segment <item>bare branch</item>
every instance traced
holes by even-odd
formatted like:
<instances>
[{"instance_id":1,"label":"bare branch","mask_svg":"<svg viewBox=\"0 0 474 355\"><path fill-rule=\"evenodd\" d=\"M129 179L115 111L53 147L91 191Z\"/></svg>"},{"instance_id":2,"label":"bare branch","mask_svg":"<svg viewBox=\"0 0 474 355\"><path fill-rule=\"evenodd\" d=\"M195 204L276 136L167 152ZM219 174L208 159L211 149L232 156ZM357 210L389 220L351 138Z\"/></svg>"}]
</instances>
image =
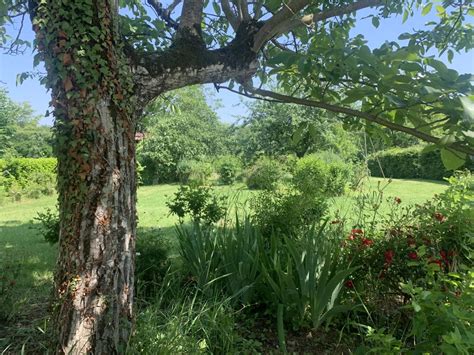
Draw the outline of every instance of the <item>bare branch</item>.
<instances>
[{"instance_id":1,"label":"bare branch","mask_svg":"<svg viewBox=\"0 0 474 355\"><path fill-rule=\"evenodd\" d=\"M254 51L258 51L264 43L275 36L292 30L302 25L306 25L309 26L317 22L330 18L350 13L364 8L380 6L384 4L385 0L361 0L346 6L339 7L313 14L303 16L303 17L295 19L295 15L309 3L309 1L301 0L293 0L285 7L284 7L265 23L265 24L256 36L254 42Z\"/></svg>"},{"instance_id":2,"label":"bare branch","mask_svg":"<svg viewBox=\"0 0 474 355\"><path fill-rule=\"evenodd\" d=\"M180 3L181 3L182 0L174 0L166 9L166 11L170 14L172 13L176 6Z\"/></svg>"},{"instance_id":3,"label":"bare branch","mask_svg":"<svg viewBox=\"0 0 474 355\"><path fill-rule=\"evenodd\" d=\"M416 137L427 142L438 144L440 140L440 138L427 134L416 129L398 124L384 119L372 114L344 107L334 105L323 102L304 99L281 94L266 90L246 86L245 89L254 95L260 96L265 98L269 98L282 103L293 103L295 104L319 108L336 113L344 114L349 116L358 117L370 122L375 123L390 129L406 133ZM474 155L474 149L462 144L461 142L456 142L449 145L449 148L470 155Z\"/></svg>"},{"instance_id":4,"label":"bare branch","mask_svg":"<svg viewBox=\"0 0 474 355\"><path fill-rule=\"evenodd\" d=\"M236 32L240 24L240 22L237 16L233 11L230 5L229 0L221 0L221 6L225 16L234 30Z\"/></svg>"},{"instance_id":5,"label":"bare branch","mask_svg":"<svg viewBox=\"0 0 474 355\"><path fill-rule=\"evenodd\" d=\"M236 0L235 3L239 11L239 16L241 19L241 21L250 21L250 16L249 14L247 0Z\"/></svg>"},{"instance_id":6,"label":"bare branch","mask_svg":"<svg viewBox=\"0 0 474 355\"><path fill-rule=\"evenodd\" d=\"M268 20L265 23L259 31L254 38L254 42L253 51L258 52L265 42L274 37L277 32L274 32L278 25L289 20L293 18L293 16L309 4L310 0L291 0L288 4L284 4L281 9L277 12Z\"/></svg>"},{"instance_id":7,"label":"bare branch","mask_svg":"<svg viewBox=\"0 0 474 355\"><path fill-rule=\"evenodd\" d=\"M178 29L179 25L175 20L171 18L171 13L168 9L164 9L162 5L159 1L155 0L147 0L147 2L154 10L158 17L162 18L164 20L168 27L172 28L176 30ZM180 0L177 2L182 1Z\"/></svg>"},{"instance_id":8,"label":"bare branch","mask_svg":"<svg viewBox=\"0 0 474 355\"><path fill-rule=\"evenodd\" d=\"M179 27L179 30L187 30L191 33L201 38L201 28L202 16L203 12L204 0L184 0L183 5Z\"/></svg>"},{"instance_id":9,"label":"bare branch","mask_svg":"<svg viewBox=\"0 0 474 355\"><path fill-rule=\"evenodd\" d=\"M337 8L313 14L306 15L299 19L293 19L284 24L279 27L278 33L285 33L303 25L310 26L316 23L333 17L340 16L354 12L360 10L364 8L382 6L385 2L382 0L362 0L346 6Z\"/></svg>"}]
</instances>

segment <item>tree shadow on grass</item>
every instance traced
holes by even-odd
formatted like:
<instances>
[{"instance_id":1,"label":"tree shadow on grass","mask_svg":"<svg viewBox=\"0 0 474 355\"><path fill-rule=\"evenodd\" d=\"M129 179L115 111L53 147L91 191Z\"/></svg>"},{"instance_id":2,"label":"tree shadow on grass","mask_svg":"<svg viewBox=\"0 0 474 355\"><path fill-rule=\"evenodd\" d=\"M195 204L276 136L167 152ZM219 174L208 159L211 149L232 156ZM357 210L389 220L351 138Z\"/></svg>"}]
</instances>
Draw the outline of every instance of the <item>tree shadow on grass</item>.
<instances>
[{"instance_id":1,"label":"tree shadow on grass","mask_svg":"<svg viewBox=\"0 0 474 355\"><path fill-rule=\"evenodd\" d=\"M53 283L53 274L57 257L57 245L52 245L45 241L39 231L35 229L36 224L31 222L25 223L18 221L0 222L0 352L11 353L20 353L24 344L26 353L45 353L48 348L49 341L47 329ZM172 258L178 256L178 244L174 226L162 228L138 227L137 232L137 245L147 252L147 257L153 257L159 261L162 256L159 248L163 248L165 256Z\"/></svg>"},{"instance_id":2,"label":"tree shadow on grass","mask_svg":"<svg viewBox=\"0 0 474 355\"><path fill-rule=\"evenodd\" d=\"M0 223L0 348L7 353L19 353L23 344L27 353L43 352L47 349L41 344L46 344L44 326L48 317L49 303L52 287L52 277L57 255L57 248L48 244L34 228L35 224L31 222L23 223L19 221L8 221Z\"/></svg>"}]
</instances>

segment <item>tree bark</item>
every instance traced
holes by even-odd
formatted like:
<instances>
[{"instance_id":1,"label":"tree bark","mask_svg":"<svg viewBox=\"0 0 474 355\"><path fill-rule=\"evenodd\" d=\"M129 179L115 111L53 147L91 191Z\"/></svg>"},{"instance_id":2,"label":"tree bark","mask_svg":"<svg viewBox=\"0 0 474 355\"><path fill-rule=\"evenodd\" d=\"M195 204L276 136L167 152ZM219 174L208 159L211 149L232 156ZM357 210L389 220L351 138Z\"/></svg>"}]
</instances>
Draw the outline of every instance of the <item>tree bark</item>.
<instances>
[{"instance_id":1,"label":"tree bark","mask_svg":"<svg viewBox=\"0 0 474 355\"><path fill-rule=\"evenodd\" d=\"M55 277L54 323L57 328L56 352L67 354L108 354L123 353L131 333L133 316L134 268L136 225L135 127L133 93L131 73L121 49L118 33L118 11L116 0L68 1L49 0L35 3L31 9L38 47L47 71L46 86L51 89L55 120L56 152L58 160L58 184L60 223L59 255Z\"/></svg>"},{"instance_id":2,"label":"tree bark","mask_svg":"<svg viewBox=\"0 0 474 355\"><path fill-rule=\"evenodd\" d=\"M133 132L126 117L114 113L113 104L106 98L102 98L95 107L96 118L91 124L96 133L88 146L87 152L90 157L90 170L87 174L77 171L71 176L77 165L76 157L83 153L82 146L68 144L63 147L68 151L68 155L59 155L58 172L61 178L68 177L67 183L59 185L59 202L61 227L59 257L55 282L58 307L56 318L59 329L59 351L67 354L85 353L108 354L123 352L131 332L134 279L134 262L136 226L135 217L135 203L136 199L135 182L135 152ZM65 133L63 137L73 143L83 137Z\"/></svg>"}]
</instances>

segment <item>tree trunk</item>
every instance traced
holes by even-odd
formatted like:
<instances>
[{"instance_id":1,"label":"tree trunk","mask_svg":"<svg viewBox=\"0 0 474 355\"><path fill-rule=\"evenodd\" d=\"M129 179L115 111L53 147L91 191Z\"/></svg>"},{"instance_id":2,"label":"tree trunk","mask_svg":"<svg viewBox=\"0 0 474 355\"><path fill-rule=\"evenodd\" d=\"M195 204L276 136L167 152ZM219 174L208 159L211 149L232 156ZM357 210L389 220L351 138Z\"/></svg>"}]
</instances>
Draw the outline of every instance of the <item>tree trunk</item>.
<instances>
[{"instance_id":1,"label":"tree trunk","mask_svg":"<svg viewBox=\"0 0 474 355\"><path fill-rule=\"evenodd\" d=\"M97 118L92 124L97 132L87 150L90 160L90 168L86 167L89 173L76 171L76 177L70 175L77 165L76 155L82 154L82 147L67 145L68 154L59 158L58 171L60 176L69 176L69 182L60 186L59 199L61 225L59 258L56 279L56 287L58 306L56 317L59 328L60 351L66 354L92 352L98 354L110 354L122 351L129 338L132 320L132 311L134 280L134 254L136 225L135 220L135 158L134 139L128 121L113 111L111 103L104 98L96 106ZM77 136L69 142L77 141ZM74 184L70 179L77 179Z\"/></svg>"},{"instance_id":2,"label":"tree trunk","mask_svg":"<svg viewBox=\"0 0 474 355\"><path fill-rule=\"evenodd\" d=\"M55 280L54 324L57 329L57 352L67 354L80 354L84 353L105 354L123 353L131 333L134 280L134 268L136 225L135 129L132 81L128 64L124 59L117 33L117 0L60 1L47 0L37 3L31 10L39 52L47 70L46 86L51 89L55 120L56 152L58 159L58 183L60 222L59 256Z\"/></svg>"}]
</instances>

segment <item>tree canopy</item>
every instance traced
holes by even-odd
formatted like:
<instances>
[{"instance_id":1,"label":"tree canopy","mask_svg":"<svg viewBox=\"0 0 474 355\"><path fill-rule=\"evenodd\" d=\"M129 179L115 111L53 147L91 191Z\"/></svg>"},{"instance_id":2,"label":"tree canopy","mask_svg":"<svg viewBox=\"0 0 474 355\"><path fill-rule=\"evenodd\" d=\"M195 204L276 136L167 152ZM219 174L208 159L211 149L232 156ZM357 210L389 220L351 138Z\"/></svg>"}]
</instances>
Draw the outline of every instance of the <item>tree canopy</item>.
<instances>
[{"instance_id":1,"label":"tree canopy","mask_svg":"<svg viewBox=\"0 0 474 355\"><path fill-rule=\"evenodd\" d=\"M217 156L227 152L226 136L227 126L220 122L215 112L208 106L201 88L195 86L175 91L156 101L149 107L141 125L143 129L144 138L138 147L137 159L144 168L142 178L145 183L161 182L177 182L177 166L180 161L188 159L197 159Z\"/></svg>"},{"instance_id":2,"label":"tree canopy","mask_svg":"<svg viewBox=\"0 0 474 355\"><path fill-rule=\"evenodd\" d=\"M22 52L27 44L20 32L26 16L30 16L35 34L35 63L44 63L46 74L41 80L51 92L55 127L60 219L59 257L55 293L57 300L58 352L120 353L129 337L133 320L134 240L136 233L135 129L148 104L166 92L195 84L214 83L218 89L227 89L247 96L280 103L290 103L314 107L335 113L346 125L374 130L383 127L407 133L441 148L441 156L448 167L457 168L474 151L472 82L470 74L460 74L449 68L440 58L445 55L449 62L458 52L472 50L473 26L469 19L474 13L471 0L449 0L438 2L423 0L286 0L176 0L161 2L154 0L3 0L0 4L0 47L10 53ZM350 32L358 22L370 20L375 30L386 18L397 16L403 21L412 16L428 16L431 20L422 28L399 34L398 40L384 43L378 48L370 48L364 36ZM4 26L18 18L20 34L9 35ZM363 19L359 11L370 8Z\"/></svg>"},{"instance_id":3,"label":"tree canopy","mask_svg":"<svg viewBox=\"0 0 474 355\"><path fill-rule=\"evenodd\" d=\"M33 111L27 103L17 104L9 98L6 90L0 88L0 158L11 157L47 157L52 156L52 133L50 127L42 126L38 124L38 117L33 116Z\"/></svg>"},{"instance_id":4,"label":"tree canopy","mask_svg":"<svg viewBox=\"0 0 474 355\"><path fill-rule=\"evenodd\" d=\"M474 138L472 132L473 111L471 75L458 73L447 66L440 56L452 60L456 53L472 49L473 26L469 19L474 13L471 1L450 1L436 2L420 0L390 1L379 0L333 1L292 0L287 3L273 0L250 1L183 1L130 0L118 2L121 8L119 25L123 48L132 65L139 103L147 103L164 91L195 83L228 83L225 87L251 97L265 97L278 102L289 102L322 108L339 114L341 118L359 126L365 123L371 131L381 126L408 133L445 149L445 156L455 155L461 160L473 152ZM383 19L399 15L402 23L412 16L427 16L429 20L424 27L400 34L397 41L385 42L378 48L370 48L362 34L353 35L351 31L358 21L371 21L375 31ZM0 24L4 24L14 17L25 16L27 1L9 0L0 8ZM4 30L0 36L3 48L11 52L19 51L26 45L20 38L8 38ZM278 93L255 88L252 83L252 77L260 85L272 80L278 82ZM373 9L362 20L357 13L367 8ZM29 1L30 7L41 8L43 2ZM68 26L65 22L62 30L68 33ZM37 62L42 58L39 52Z\"/></svg>"}]
</instances>

